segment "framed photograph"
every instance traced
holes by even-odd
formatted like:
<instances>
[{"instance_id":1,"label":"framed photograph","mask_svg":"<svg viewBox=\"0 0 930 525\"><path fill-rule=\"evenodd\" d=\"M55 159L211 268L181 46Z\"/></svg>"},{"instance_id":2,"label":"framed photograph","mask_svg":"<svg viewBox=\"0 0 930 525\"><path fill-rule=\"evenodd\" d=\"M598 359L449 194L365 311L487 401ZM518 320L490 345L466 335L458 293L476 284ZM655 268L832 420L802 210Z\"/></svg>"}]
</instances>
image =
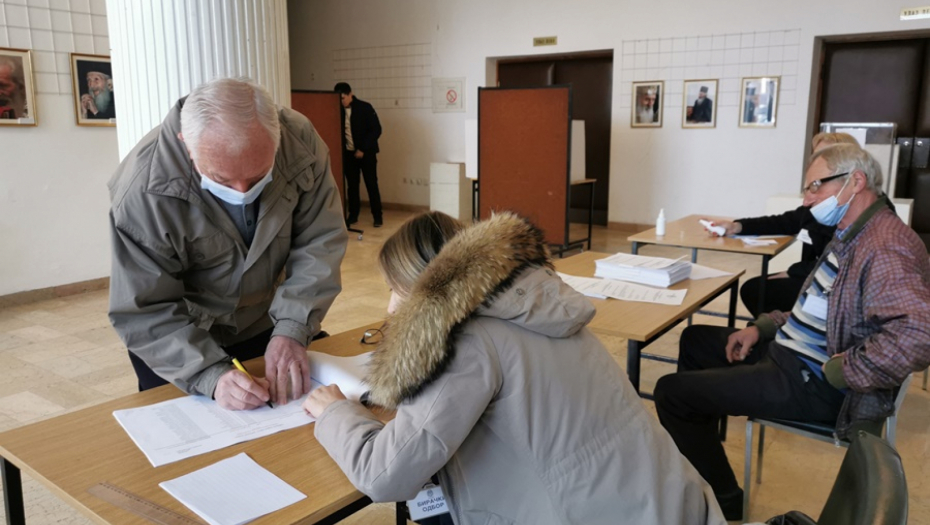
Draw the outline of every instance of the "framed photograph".
<instances>
[{"instance_id":1,"label":"framed photograph","mask_svg":"<svg viewBox=\"0 0 930 525\"><path fill-rule=\"evenodd\" d=\"M71 53L71 63L75 112L77 126L116 126L116 120L114 90L110 57L95 55L88 55Z\"/></svg>"},{"instance_id":2,"label":"framed photograph","mask_svg":"<svg viewBox=\"0 0 930 525\"><path fill-rule=\"evenodd\" d=\"M631 127L661 127L663 120L663 109L664 81L648 81L646 82L633 82L633 99L631 121Z\"/></svg>"},{"instance_id":3,"label":"framed photograph","mask_svg":"<svg viewBox=\"0 0 930 525\"><path fill-rule=\"evenodd\" d=\"M776 123L780 77L751 77L742 79L742 84L739 123L739 127L774 128Z\"/></svg>"},{"instance_id":4,"label":"framed photograph","mask_svg":"<svg viewBox=\"0 0 930 525\"><path fill-rule=\"evenodd\" d=\"M683 86L683 97L682 128L714 128L716 124L716 106L718 83L718 79L706 79L704 80L685 80Z\"/></svg>"},{"instance_id":5,"label":"framed photograph","mask_svg":"<svg viewBox=\"0 0 930 525\"><path fill-rule=\"evenodd\" d=\"M0 125L21 126L37 126L35 87L31 55L31 51L22 49L0 48Z\"/></svg>"}]
</instances>

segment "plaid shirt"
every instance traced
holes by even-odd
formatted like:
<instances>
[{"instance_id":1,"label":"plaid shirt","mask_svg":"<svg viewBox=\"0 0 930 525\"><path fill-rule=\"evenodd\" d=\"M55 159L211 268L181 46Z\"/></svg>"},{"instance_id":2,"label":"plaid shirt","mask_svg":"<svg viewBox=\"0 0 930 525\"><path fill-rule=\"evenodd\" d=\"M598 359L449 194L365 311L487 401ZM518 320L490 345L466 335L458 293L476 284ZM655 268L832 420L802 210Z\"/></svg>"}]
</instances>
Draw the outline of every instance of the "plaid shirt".
<instances>
[{"instance_id":1,"label":"plaid shirt","mask_svg":"<svg viewBox=\"0 0 930 525\"><path fill-rule=\"evenodd\" d=\"M835 253L839 263L838 273L828 301L827 338L827 355L844 354L843 377L850 388L837 420L837 435L842 438L856 420L880 420L892 414L894 409L894 391L911 373L927 368L930 363L930 261L926 247L913 230L907 226L888 208L883 200L879 200L865 211L850 228L826 247L824 254ZM772 312L761 324L771 326L766 320L780 326L787 317L781 312ZM808 289L812 274L801 289Z\"/></svg>"}]
</instances>

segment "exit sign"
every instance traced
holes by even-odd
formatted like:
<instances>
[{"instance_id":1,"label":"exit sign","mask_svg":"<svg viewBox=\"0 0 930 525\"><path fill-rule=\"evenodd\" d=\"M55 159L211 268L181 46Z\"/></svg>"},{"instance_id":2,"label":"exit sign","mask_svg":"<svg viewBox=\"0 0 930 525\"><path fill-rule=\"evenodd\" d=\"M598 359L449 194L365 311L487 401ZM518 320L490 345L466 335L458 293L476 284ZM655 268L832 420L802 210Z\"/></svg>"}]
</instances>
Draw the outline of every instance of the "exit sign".
<instances>
[{"instance_id":1,"label":"exit sign","mask_svg":"<svg viewBox=\"0 0 930 525\"><path fill-rule=\"evenodd\" d=\"M547 37L534 37L533 42L534 47L539 46L550 46L557 45L557 36L551 36Z\"/></svg>"},{"instance_id":2,"label":"exit sign","mask_svg":"<svg viewBox=\"0 0 930 525\"><path fill-rule=\"evenodd\" d=\"M930 6L925 6L921 7L902 8L900 18L902 20L908 20L925 19L930 18Z\"/></svg>"}]
</instances>

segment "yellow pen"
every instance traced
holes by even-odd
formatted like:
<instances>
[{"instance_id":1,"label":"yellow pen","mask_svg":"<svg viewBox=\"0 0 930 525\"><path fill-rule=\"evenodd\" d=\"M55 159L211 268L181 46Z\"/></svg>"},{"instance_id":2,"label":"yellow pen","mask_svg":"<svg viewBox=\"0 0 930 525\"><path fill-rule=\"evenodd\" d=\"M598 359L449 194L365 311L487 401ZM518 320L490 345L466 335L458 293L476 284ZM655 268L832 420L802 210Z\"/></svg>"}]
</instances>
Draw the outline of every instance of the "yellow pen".
<instances>
[{"instance_id":1,"label":"yellow pen","mask_svg":"<svg viewBox=\"0 0 930 525\"><path fill-rule=\"evenodd\" d=\"M249 377L254 383L254 379L251 375L239 361L235 356L232 360L232 362L237 369ZM266 403L270 408L274 408L270 400L266 401Z\"/></svg>"}]
</instances>

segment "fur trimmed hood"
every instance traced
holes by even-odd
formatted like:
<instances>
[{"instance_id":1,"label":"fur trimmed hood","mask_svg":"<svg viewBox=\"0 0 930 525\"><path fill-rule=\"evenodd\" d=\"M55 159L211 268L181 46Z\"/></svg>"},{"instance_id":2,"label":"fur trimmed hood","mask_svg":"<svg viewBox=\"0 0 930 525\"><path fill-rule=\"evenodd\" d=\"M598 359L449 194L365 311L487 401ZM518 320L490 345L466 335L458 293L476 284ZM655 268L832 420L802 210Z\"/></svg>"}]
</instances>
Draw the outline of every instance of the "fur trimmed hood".
<instances>
[{"instance_id":1,"label":"fur trimmed hood","mask_svg":"<svg viewBox=\"0 0 930 525\"><path fill-rule=\"evenodd\" d=\"M506 300L505 294L515 282L538 272L524 271L535 266L543 279L555 283L548 287L566 286L554 275L543 233L528 221L506 211L463 230L449 241L423 272L411 293L384 327L384 338L371 359L367 381L370 388L370 401L389 409L414 396L434 379L441 375L453 354L456 333L461 326L475 314L503 318L526 325L528 316L525 310L530 302L538 303L552 295L551 288L538 299L525 298L526 293L522 287L518 290L521 301ZM537 324L538 332L552 336L566 336L577 331L593 317L593 306L581 299L591 310L570 321L572 327L554 335L546 332L553 330L538 316L528 324ZM566 308L558 306L558 314L564 316Z\"/></svg>"}]
</instances>

